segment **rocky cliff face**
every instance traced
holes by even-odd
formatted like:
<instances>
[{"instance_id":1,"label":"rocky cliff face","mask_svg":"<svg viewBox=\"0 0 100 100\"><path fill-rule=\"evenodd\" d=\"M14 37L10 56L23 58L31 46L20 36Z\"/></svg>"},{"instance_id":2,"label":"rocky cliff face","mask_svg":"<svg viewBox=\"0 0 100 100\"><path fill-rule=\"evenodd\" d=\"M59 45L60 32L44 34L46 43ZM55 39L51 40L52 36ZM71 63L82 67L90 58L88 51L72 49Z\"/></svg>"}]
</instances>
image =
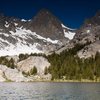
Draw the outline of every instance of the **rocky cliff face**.
<instances>
[{"instance_id":1,"label":"rocky cliff face","mask_svg":"<svg viewBox=\"0 0 100 100\"><path fill-rule=\"evenodd\" d=\"M92 56L95 57L96 53L99 52L100 52L100 40L98 41L93 42L95 43L91 43L91 44L86 46L81 50L77 53L80 58L88 58Z\"/></svg>"},{"instance_id":2,"label":"rocky cliff face","mask_svg":"<svg viewBox=\"0 0 100 100\"><path fill-rule=\"evenodd\" d=\"M80 27L81 28L77 30L76 33L75 37L73 38L77 40L77 42L85 42L89 41L93 42L99 39L100 37L100 12L96 12L98 13L93 17L89 19L85 20L84 24Z\"/></svg>"},{"instance_id":3,"label":"rocky cliff face","mask_svg":"<svg viewBox=\"0 0 100 100\"><path fill-rule=\"evenodd\" d=\"M35 32L43 37L48 38L48 37L54 40L57 39L55 40L59 39L63 39L64 38L64 34L63 29L61 25L61 23L58 19L57 17L56 17L51 13L47 10L46 9L42 9L29 23L29 27L32 31L36 31Z\"/></svg>"},{"instance_id":4,"label":"rocky cliff face","mask_svg":"<svg viewBox=\"0 0 100 100\"><path fill-rule=\"evenodd\" d=\"M34 56L30 56L30 57L22 61L18 62L17 66L19 67L17 67L20 71L25 72L26 72L26 73L31 71L31 68L32 70L35 66L37 69L37 74L40 75L44 75L44 71L46 66L47 68L51 65L50 64L47 59L41 56L42 57Z\"/></svg>"},{"instance_id":5,"label":"rocky cliff face","mask_svg":"<svg viewBox=\"0 0 100 100\"><path fill-rule=\"evenodd\" d=\"M2 65L0 65L0 82L7 81L13 81L18 82L27 81L31 81L31 79L29 79L23 76L21 72L20 73L17 69L13 69L6 67L8 66Z\"/></svg>"},{"instance_id":6,"label":"rocky cliff face","mask_svg":"<svg viewBox=\"0 0 100 100\"><path fill-rule=\"evenodd\" d=\"M82 26L76 31L76 34L73 40L72 40L75 44L80 43L80 44L84 44L88 42L89 43L87 47L86 45L82 50L78 52L78 54L80 58L84 57L87 58L95 54L95 52L99 51L100 50L99 46L100 36L100 11L98 12L97 12L95 16L91 18L86 20Z\"/></svg>"}]
</instances>

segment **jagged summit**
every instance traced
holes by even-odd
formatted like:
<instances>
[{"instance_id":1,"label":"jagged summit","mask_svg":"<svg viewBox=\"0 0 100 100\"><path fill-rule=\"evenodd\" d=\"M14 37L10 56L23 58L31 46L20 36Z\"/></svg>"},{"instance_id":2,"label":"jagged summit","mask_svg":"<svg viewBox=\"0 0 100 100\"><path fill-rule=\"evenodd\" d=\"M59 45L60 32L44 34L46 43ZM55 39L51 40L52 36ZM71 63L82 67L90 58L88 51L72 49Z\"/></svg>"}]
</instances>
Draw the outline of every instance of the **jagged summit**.
<instances>
[{"instance_id":1,"label":"jagged summit","mask_svg":"<svg viewBox=\"0 0 100 100\"><path fill-rule=\"evenodd\" d=\"M44 8L40 10L39 11L36 15L35 17L38 16L44 16L49 17L49 16L56 17L58 19L56 16L54 16L54 14L50 11L47 9ZM33 16L33 18L34 18L34 17ZM60 20L59 19L59 21L60 21Z\"/></svg>"},{"instance_id":2,"label":"jagged summit","mask_svg":"<svg viewBox=\"0 0 100 100\"><path fill-rule=\"evenodd\" d=\"M85 21L84 25L82 26L87 25L91 24L93 26L100 25L100 10L95 14L96 15L86 20Z\"/></svg>"},{"instance_id":3,"label":"jagged summit","mask_svg":"<svg viewBox=\"0 0 100 100\"><path fill-rule=\"evenodd\" d=\"M44 8L42 9L37 13L40 14L42 13L47 14L53 14L47 9Z\"/></svg>"},{"instance_id":4,"label":"jagged summit","mask_svg":"<svg viewBox=\"0 0 100 100\"><path fill-rule=\"evenodd\" d=\"M96 25L100 25L100 9L93 18L91 18L92 23Z\"/></svg>"},{"instance_id":5,"label":"jagged summit","mask_svg":"<svg viewBox=\"0 0 100 100\"><path fill-rule=\"evenodd\" d=\"M49 37L53 39L57 39L60 38L58 39L64 38L64 33L62 28L61 23L58 19L57 17L56 17L50 12L46 9L43 9L38 12L40 13L37 13L37 14L33 19L30 25L31 28L29 28L33 31L38 32L36 33L44 37L48 38Z\"/></svg>"},{"instance_id":6,"label":"jagged summit","mask_svg":"<svg viewBox=\"0 0 100 100\"><path fill-rule=\"evenodd\" d=\"M88 46L84 47L80 52L79 50L79 54L78 52L79 57L83 58L81 57L87 58L95 55L97 53L95 52L100 52L100 45L99 47L100 39L100 11L98 11L93 17L86 20L85 20L84 24L80 27L81 28L76 31L76 35L75 35L73 40L75 43L86 44L84 43L89 43Z\"/></svg>"}]
</instances>

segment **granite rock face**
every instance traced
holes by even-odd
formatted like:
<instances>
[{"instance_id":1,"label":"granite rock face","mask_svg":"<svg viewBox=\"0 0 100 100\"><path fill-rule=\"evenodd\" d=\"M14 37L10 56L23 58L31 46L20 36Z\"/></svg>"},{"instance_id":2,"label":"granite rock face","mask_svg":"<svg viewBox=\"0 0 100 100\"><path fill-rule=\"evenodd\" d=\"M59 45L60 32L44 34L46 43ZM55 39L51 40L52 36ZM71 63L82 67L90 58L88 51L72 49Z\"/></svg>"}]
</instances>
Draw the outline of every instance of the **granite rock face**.
<instances>
[{"instance_id":1,"label":"granite rock face","mask_svg":"<svg viewBox=\"0 0 100 100\"><path fill-rule=\"evenodd\" d=\"M9 68L8 67L4 65L0 65L0 82L7 81L21 82L26 81L32 81L32 80L27 78L23 76L22 72L18 71L17 69L13 69Z\"/></svg>"},{"instance_id":2,"label":"granite rock face","mask_svg":"<svg viewBox=\"0 0 100 100\"><path fill-rule=\"evenodd\" d=\"M84 48L77 53L80 58L88 58L92 56L95 56L97 52L100 52L100 41L97 41L89 45L84 47Z\"/></svg>"},{"instance_id":3,"label":"granite rock face","mask_svg":"<svg viewBox=\"0 0 100 100\"><path fill-rule=\"evenodd\" d=\"M95 16L89 19L85 20L84 24L80 27L81 28L77 30L75 36L73 40L74 41L77 43L83 43L83 44L87 42L87 41L94 42L97 40L97 42L100 38L100 11L98 12L97 12Z\"/></svg>"},{"instance_id":4,"label":"granite rock face","mask_svg":"<svg viewBox=\"0 0 100 100\"><path fill-rule=\"evenodd\" d=\"M38 72L36 75L26 76L22 73L22 70L27 71L24 69L22 69L18 70L17 68L13 69L9 68L8 67L4 65L0 65L0 82L7 82L5 81L9 82L7 81L16 82L25 82L40 81L46 81L51 80L52 77L51 74L44 75L43 71L44 69L41 68L42 69L41 71L40 68L39 68L36 69L39 69ZM28 65L27 67L25 66L24 68L28 69L27 70L28 72L29 70Z\"/></svg>"},{"instance_id":5,"label":"granite rock face","mask_svg":"<svg viewBox=\"0 0 100 100\"><path fill-rule=\"evenodd\" d=\"M30 24L29 27L32 31L34 31L38 34L44 37L48 38L48 37L54 40L57 39L63 39L64 38L64 34L63 29L61 25L62 23L61 24L60 19L59 21L57 17L56 17L50 12L46 9L41 9L43 10L40 10L38 14L31 20L29 24Z\"/></svg>"},{"instance_id":6,"label":"granite rock face","mask_svg":"<svg viewBox=\"0 0 100 100\"><path fill-rule=\"evenodd\" d=\"M81 50L77 53L80 58L87 58L95 55L96 53L96 52L100 51L100 45L99 47L100 43L100 11L98 12L97 12L95 16L89 19L85 20L84 24L80 27L81 28L77 30L74 38L72 41L72 42L74 45L77 44L84 44L88 43L88 45L87 45L83 48L81 49L83 50Z\"/></svg>"},{"instance_id":7,"label":"granite rock face","mask_svg":"<svg viewBox=\"0 0 100 100\"><path fill-rule=\"evenodd\" d=\"M18 62L17 67L20 71L26 72L30 72L32 68L33 69L35 66L37 69L37 74L40 75L44 75L44 71L46 66L47 68L51 65L50 64L47 59L41 56L40 57L38 56L30 56L30 57L22 61Z\"/></svg>"}]
</instances>

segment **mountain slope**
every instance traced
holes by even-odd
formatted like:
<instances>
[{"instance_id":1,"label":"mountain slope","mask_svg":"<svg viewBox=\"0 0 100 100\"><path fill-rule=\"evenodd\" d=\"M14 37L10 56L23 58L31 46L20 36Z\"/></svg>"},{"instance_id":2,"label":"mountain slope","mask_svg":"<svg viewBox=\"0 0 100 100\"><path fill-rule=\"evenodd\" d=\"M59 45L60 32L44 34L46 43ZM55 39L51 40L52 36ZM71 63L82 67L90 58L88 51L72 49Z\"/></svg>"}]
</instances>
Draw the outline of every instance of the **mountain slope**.
<instances>
[{"instance_id":1,"label":"mountain slope","mask_svg":"<svg viewBox=\"0 0 100 100\"><path fill-rule=\"evenodd\" d=\"M7 17L3 15L0 15L0 56L13 55L19 55L21 53L48 53L60 48L72 39L75 34L74 31L69 29L70 28L64 27L62 26L62 22L60 21L52 14L47 10L44 9L40 11L34 18L30 20L18 19L11 17ZM64 31L67 30L67 32Z\"/></svg>"},{"instance_id":2,"label":"mountain slope","mask_svg":"<svg viewBox=\"0 0 100 100\"><path fill-rule=\"evenodd\" d=\"M78 43L83 44L88 43L88 45L83 48L83 49L78 52L79 57L82 58L87 58L92 56L93 54L93 56L97 53L95 52L100 52L100 46L99 48L100 38L100 11L98 12L97 12L95 16L91 18L86 20L82 26L81 25L80 29L77 30L75 36L73 40L73 42L77 44Z\"/></svg>"}]
</instances>

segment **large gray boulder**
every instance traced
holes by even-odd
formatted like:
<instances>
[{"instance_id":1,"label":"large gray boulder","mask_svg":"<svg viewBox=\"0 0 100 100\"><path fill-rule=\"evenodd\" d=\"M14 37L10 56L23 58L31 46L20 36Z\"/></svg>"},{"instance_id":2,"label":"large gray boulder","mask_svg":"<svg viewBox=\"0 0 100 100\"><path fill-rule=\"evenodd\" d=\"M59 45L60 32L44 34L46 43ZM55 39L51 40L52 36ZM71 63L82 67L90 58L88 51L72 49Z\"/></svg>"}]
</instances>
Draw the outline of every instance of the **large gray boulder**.
<instances>
[{"instance_id":1,"label":"large gray boulder","mask_svg":"<svg viewBox=\"0 0 100 100\"><path fill-rule=\"evenodd\" d=\"M50 65L50 64L47 59L41 56L30 56L30 57L24 60L19 62L17 65L17 67L20 71L25 72L26 72L26 73L31 71L31 68L32 70L35 66L37 69L37 74L39 75L43 75L44 73L45 67L47 67L47 69Z\"/></svg>"},{"instance_id":2,"label":"large gray boulder","mask_svg":"<svg viewBox=\"0 0 100 100\"><path fill-rule=\"evenodd\" d=\"M25 81L33 81L29 78L27 78L23 76L22 72L18 71L17 69L13 69L9 68L8 67L4 65L0 65L0 82L7 81L21 82L23 81L27 82Z\"/></svg>"}]
</instances>

